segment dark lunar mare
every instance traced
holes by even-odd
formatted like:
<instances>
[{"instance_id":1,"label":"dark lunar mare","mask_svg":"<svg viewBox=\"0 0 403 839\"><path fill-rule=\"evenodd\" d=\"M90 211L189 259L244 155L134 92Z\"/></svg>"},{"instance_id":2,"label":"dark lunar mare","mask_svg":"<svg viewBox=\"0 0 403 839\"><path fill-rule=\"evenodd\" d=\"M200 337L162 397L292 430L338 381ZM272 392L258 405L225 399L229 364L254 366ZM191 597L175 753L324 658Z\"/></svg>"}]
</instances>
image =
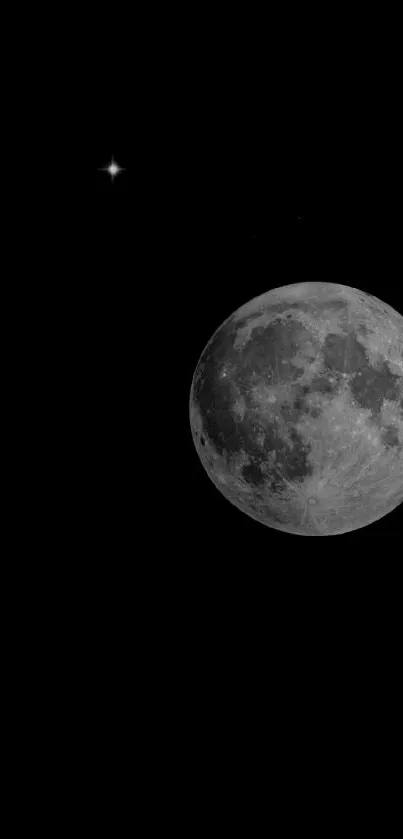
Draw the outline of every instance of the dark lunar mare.
<instances>
[{"instance_id":1,"label":"dark lunar mare","mask_svg":"<svg viewBox=\"0 0 403 839\"><path fill-rule=\"evenodd\" d=\"M263 486L265 482L265 477L262 471L261 466L257 461L245 465L242 469L242 476L245 481L251 485L256 487Z\"/></svg>"},{"instance_id":2,"label":"dark lunar mare","mask_svg":"<svg viewBox=\"0 0 403 839\"><path fill-rule=\"evenodd\" d=\"M402 378L392 373L386 363L383 363L380 368L376 370L367 364L354 378L351 383L351 390L355 399L362 408L371 409L374 418L378 415L383 403L384 398L393 402L399 399L399 385Z\"/></svg>"},{"instance_id":3,"label":"dark lunar mare","mask_svg":"<svg viewBox=\"0 0 403 839\"><path fill-rule=\"evenodd\" d=\"M370 364L364 348L351 332L347 335L341 335L331 334L326 337L324 348L324 364L331 372L351 374L350 389L355 400L361 409L371 409L374 419L378 415L384 399L395 401L399 399L402 378L391 371L385 361L375 367Z\"/></svg>"},{"instance_id":4,"label":"dark lunar mare","mask_svg":"<svg viewBox=\"0 0 403 839\"><path fill-rule=\"evenodd\" d=\"M281 410L282 415L286 422L296 423L302 419L303 415L309 414L314 418L320 416L323 407L309 406L306 400L307 395L333 396L338 388L338 383L332 383L323 376L314 378L309 384L301 386L297 384L293 389L294 397L292 405L285 404Z\"/></svg>"},{"instance_id":5,"label":"dark lunar mare","mask_svg":"<svg viewBox=\"0 0 403 839\"><path fill-rule=\"evenodd\" d=\"M364 348L351 332L346 335L330 333L326 336L323 349L324 364L330 371L338 373L353 373L365 366L367 360Z\"/></svg>"},{"instance_id":6,"label":"dark lunar mare","mask_svg":"<svg viewBox=\"0 0 403 839\"><path fill-rule=\"evenodd\" d=\"M380 433L381 441L384 446L388 449L400 446L399 436L396 428L392 426L388 426L381 428Z\"/></svg>"},{"instance_id":7,"label":"dark lunar mare","mask_svg":"<svg viewBox=\"0 0 403 839\"><path fill-rule=\"evenodd\" d=\"M281 321L275 320L267 325L259 325L254 328L249 338L240 351L235 351L235 359L239 372L239 377L249 381L252 376L262 376L266 382L276 383L280 382L284 384L296 382L301 375L301 370L291 362L301 348L301 339L310 337L304 326L294 320Z\"/></svg>"},{"instance_id":8,"label":"dark lunar mare","mask_svg":"<svg viewBox=\"0 0 403 839\"><path fill-rule=\"evenodd\" d=\"M304 414L310 414L319 415L322 411L308 405L306 400L307 396L318 394L321 396L333 396L336 392L339 386L338 382L333 383L323 376L314 378L309 384L301 385L296 385L294 389L294 399L291 408L286 407L282 409L283 415L291 420L296 422L301 419Z\"/></svg>"},{"instance_id":9,"label":"dark lunar mare","mask_svg":"<svg viewBox=\"0 0 403 839\"><path fill-rule=\"evenodd\" d=\"M333 394L337 388L334 384L324 377L320 377L318 376L312 380L309 386L309 391L312 393L329 394Z\"/></svg>"},{"instance_id":10,"label":"dark lunar mare","mask_svg":"<svg viewBox=\"0 0 403 839\"><path fill-rule=\"evenodd\" d=\"M293 408L297 411L298 415L297 418L303 414L308 412L308 407L307 407L305 399L308 394L310 390L309 386L297 386L295 393L295 396L293 404Z\"/></svg>"},{"instance_id":11,"label":"dark lunar mare","mask_svg":"<svg viewBox=\"0 0 403 839\"><path fill-rule=\"evenodd\" d=\"M242 472L244 480L253 486L258 487L265 485L272 491L276 491L284 487L284 479L300 484L307 476L312 474L312 466L308 459L311 447L305 443L294 427L288 427L288 432L290 439L289 443L280 436L279 430L273 422L264 429L265 436L263 446L256 449L249 438L244 449L251 458L251 463L244 466ZM275 454L274 464L268 465L269 456Z\"/></svg>"},{"instance_id":12,"label":"dark lunar mare","mask_svg":"<svg viewBox=\"0 0 403 839\"><path fill-rule=\"evenodd\" d=\"M262 378L266 381L274 380L280 362L285 361L281 366L281 377L287 377L284 368L291 367L294 378L300 376L300 370L291 365L290 360L298 350L293 323L276 323L254 329L250 340L241 350L233 349L238 327L231 320L211 340L202 355L196 373L194 385L194 400L198 405L203 421L204 430L216 452L227 459L244 451L250 460L242 469L243 478L252 486L259 487L269 484L274 489L284 484L284 477L291 481L300 481L313 471L308 459L310 449L292 426L289 430L291 446L282 438L276 425L259 425L254 412L251 394L251 383ZM239 396L243 397L247 407L243 418L236 417L233 411L234 404ZM276 453L276 467L269 476L267 461L269 454ZM224 377L220 376L224 366L231 367L231 374ZM264 441L262 445L255 438L264 431Z\"/></svg>"}]
</instances>

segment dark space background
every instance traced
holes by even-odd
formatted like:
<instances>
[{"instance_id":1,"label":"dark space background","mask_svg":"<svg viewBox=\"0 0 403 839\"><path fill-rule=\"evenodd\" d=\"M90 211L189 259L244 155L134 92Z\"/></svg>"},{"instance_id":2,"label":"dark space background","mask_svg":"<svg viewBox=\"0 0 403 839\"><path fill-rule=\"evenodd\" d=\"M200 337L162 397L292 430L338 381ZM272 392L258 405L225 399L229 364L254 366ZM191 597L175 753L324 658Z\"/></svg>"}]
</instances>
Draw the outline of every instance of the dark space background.
<instances>
[{"instance_id":1,"label":"dark space background","mask_svg":"<svg viewBox=\"0 0 403 839\"><path fill-rule=\"evenodd\" d=\"M385 55L380 54L377 10L373 39L348 20L332 54L329 43L334 20L322 38L315 13L308 23L314 44L297 30L292 42L289 9L284 27L257 21L248 36L241 11L240 32L232 34L236 11L222 25L198 9L196 22L168 8L129 21L118 11L97 12L96 20L62 12L60 21L34 19L45 43L26 25L21 92L6 86L20 129L5 121L12 148L14 130L21 143L5 162L23 171L24 181L11 208L15 241L10 285L13 307L5 306L5 319L13 334L9 367L16 365L14 483L11 489L13 554L4 563L7 647L15 674L9 681L22 708L14 730L32 741L32 778L38 775L38 754L52 767L64 756L67 785L55 771L51 800L68 792L58 811L74 815L73 798L90 822L125 827L144 806L147 819L181 814L186 804L198 818L214 795L205 785L218 765L217 801L225 801L226 815L239 812L224 788L232 785L231 762L246 794L245 767L258 769L253 793L281 801L283 819L291 810L310 818L332 787L325 769L329 756L343 779L351 762L353 799L358 801L359 755L375 768L396 763L375 750L396 739L388 728L398 673L392 639L400 637L400 507L380 521L348 535L310 539L274 531L240 513L217 490L202 467L193 444L188 416L191 379L209 337L237 307L271 288L302 281L336 281L376 295L401 312L401 198L399 110L391 79L397 78L388 19ZM113 157L125 169L112 184L101 168ZM320 767L327 790L308 771L310 764ZM339 813L339 802L329 802L327 813ZM70 795L72 775L82 791ZM378 745L375 722L383 719Z\"/></svg>"},{"instance_id":2,"label":"dark space background","mask_svg":"<svg viewBox=\"0 0 403 839\"><path fill-rule=\"evenodd\" d=\"M272 287L303 281L337 281L372 293L402 312L397 256L400 226L386 155L377 167L362 117L344 133L333 110L304 95L310 81L284 87L294 93L268 105L262 93L236 87L236 95L216 90L216 79L203 78L204 97L181 72L181 82L160 78L139 119L132 113L123 143L109 117L97 160L101 166L111 153L127 170L111 186L97 176L91 201L96 204L91 232L95 253L84 327L90 326L91 387L87 391L93 453L88 468L93 493L87 511L93 542L102 557L100 590L107 606L109 586L117 596L110 614L118 616L123 603L129 629L122 643L123 656L140 663L135 680L144 719L151 721L156 742L170 740L171 719L181 733L179 751L192 756L187 730L210 743L213 755L223 730L229 732L224 749L229 754L238 749L237 714L242 730L252 724L257 709L256 739L264 735L266 717L276 743L283 723L294 754L293 738L304 740L305 725L321 727L328 689L334 698L343 692L333 682L362 684L362 671L374 656L379 615L389 613L386 632L392 632L396 613L389 606L398 559L401 508L362 530L334 537L304 538L270 529L244 515L220 494L202 467L193 444L188 414L191 380L201 352L217 327L240 305Z\"/></svg>"},{"instance_id":3,"label":"dark space background","mask_svg":"<svg viewBox=\"0 0 403 839\"><path fill-rule=\"evenodd\" d=\"M342 552L352 564L358 555L376 558L398 524L401 508L369 527L346 535L308 540L266 528L239 512L215 488L199 462L190 431L188 404L192 377L202 351L214 331L240 305L271 288L302 281L338 282L368 291L401 311L401 202L397 169L398 149L397 117L392 88L380 84L376 70L363 83L358 67L343 75L337 62L326 61L325 50L279 54L274 50L257 52L251 64L235 49L215 42L206 58L202 38L166 40L163 25L144 35L119 32L119 43L112 43L101 24L89 47L85 31L74 42L74 73L65 61L49 114L52 131L49 201L38 212L39 179L31 206L41 222L41 236L32 236L32 248L44 270L39 282L27 296L27 318L33 303L54 346L61 347L60 369L48 371L52 381L63 382L64 459L79 511L79 526L106 554L133 552L133 533L141 555L153 555L159 564L172 555L180 568L205 569L225 576L231 566L243 574L246 555L264 574L282 572L285 555L294 568L308 552L321 563L325 552L337 566ZM113 157L125 170L112 181L101 169Z\"/></svg>"},{"instance_id":4,"label":"dark space background","mask_svg":"<svg viewBox=\"0 0 403 839\"><path fill-rule=\"evenodd\" d=\"M177 52L161 53L160 60L141 63L124 45L115 63L99 62L96 72L87 74L80 100L82 130L72 133L72 145L85 164L85 178L78 169L67 188L76 195L74 224L81 255L75 314L80 359L84 359L83 393L94 440L102 441L102 460L96 443L89 471L102 500L93 507L102 530L109 526L112 543L117 529L130 543L131 518L139 515L155 551L174 552L186 564L189 551L202 562L234 554L241 566L253 540L255 556L285 552L290 556L308 551L308 541L266 528L246 517L221 496L203 470L193 445L188 418L190 384L199 356L215 329L240 305L272 287L306 281L340 282L372 293L399 310L401 294L397 255L400 224L392 159L393 126L387 135L388 155L374 121L374 100L340 91L338 78L330 72L323 80L307 60L299 74L288 66L266 68L267 86L255 84L238 69L231 76L225 66L205 67L184 43ZM343 543L353 552L384 538L396 524L400 510L358 532L325 539L337 556ZM125 170L113 181L100 169L113 157ZM309 552L324 552L323 538L309 541ZM388 104L379 98L379 107L386 113Z\"/></svg>"}]
</instances>

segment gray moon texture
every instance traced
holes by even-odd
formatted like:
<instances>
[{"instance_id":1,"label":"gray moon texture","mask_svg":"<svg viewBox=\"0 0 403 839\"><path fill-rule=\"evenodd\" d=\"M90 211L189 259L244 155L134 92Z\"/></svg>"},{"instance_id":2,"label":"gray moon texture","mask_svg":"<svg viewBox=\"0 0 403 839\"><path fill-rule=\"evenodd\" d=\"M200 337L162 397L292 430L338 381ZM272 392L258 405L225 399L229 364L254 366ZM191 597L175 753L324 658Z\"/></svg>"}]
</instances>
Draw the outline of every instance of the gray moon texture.
<instances>
[{"instance_id":1,"label":"gray moon texture","mask_svg":"<svg viewBox=\"0 0 403 839\"><path fill-rule=\"evenodd\" d=\"M206 473L223 497L245 514L269 528L300 536L321 536L341 534L363 528L394 510L403 501L403 316L380 299L350 286L328 283L295 283L268 291L237 309L219 326L202 351L193 376L189 402L190 422L195 448Z\"/></svg>"}]
</instances>

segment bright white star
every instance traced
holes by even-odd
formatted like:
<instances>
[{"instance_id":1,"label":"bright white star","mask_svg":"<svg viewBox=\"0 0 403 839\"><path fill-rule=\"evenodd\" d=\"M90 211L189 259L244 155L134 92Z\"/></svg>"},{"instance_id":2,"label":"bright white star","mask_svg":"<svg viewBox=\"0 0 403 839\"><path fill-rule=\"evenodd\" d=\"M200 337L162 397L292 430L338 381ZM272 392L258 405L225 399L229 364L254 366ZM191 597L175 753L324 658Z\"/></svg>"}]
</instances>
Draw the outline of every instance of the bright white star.
<instances>
[{"instance_id":1,"label":"bright white star","mask_svg":"<svg viewBox=\"0 0 403 839\"><path fill-rule=\"evenodd\" d=\"M111 177L112 181L113 181L116 176L121 172L126 170L122 168L114 161L113 156L112 157L111 162L106 166L101 168L100 171L105 171L109 173Z\"/></svg>"}]
</instances>

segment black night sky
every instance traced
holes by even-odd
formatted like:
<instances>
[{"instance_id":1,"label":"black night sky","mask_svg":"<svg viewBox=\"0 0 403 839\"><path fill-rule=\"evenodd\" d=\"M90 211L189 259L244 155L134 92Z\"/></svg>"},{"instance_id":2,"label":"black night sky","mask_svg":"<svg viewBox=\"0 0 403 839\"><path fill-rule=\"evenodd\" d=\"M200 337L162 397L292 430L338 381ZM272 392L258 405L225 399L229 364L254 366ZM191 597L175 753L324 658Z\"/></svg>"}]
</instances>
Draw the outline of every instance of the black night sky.
<instances>
[{"instance_id":1,"label":"black night sky","mask_svg":"<svg viewBox=\"0 0 403 839\"><path fill-rule=\"evenodd\" d=\"M102 391L102 436L111 452L100 469L115 475L120 494L133 494L139 467L150 498L161 482L171 487L155 512L147 509L146 520L161 516L174 543L178 517L186 519L185 532L198 533L201 545L219 542L239 546L253 538L258 545L279 544L295 549L296 538L268 530L240 513L220 495L203 471L193 446L188 420L188 399L192 376L200 354L214 331L239 306L268 289L297 282L318 281L341 283L372 293L399 310L401 294L397 259L400 230L390 157L374 149L362 118L349 109L349 135L316 82L312 90L309 74L291 80L285 75L268 108L259 91L238 80L224 88L213 73L183 72L183 65L173 57L161 73L161 64L149 63L133 75L136 58L123 48L119 60L112 65L99 62L100 72L85 76L79 116L70 135L76 161L81 157L83 168L72 167L69 189L76 196L74 222L83 256L77 290L80 300L78 316L87 348L97 348L95 402ZM112 159L126 169L112 181L101 169ZM392 526L393 515L370 528L382 534ZM369 529L341 538L361 541L369 538ZM161 459L175 462L161 472ZM113 454L112 438L120 454ZM154 440L150 459L149 436Z\"/></svg>"},{"instance_id":2,"label":"black night sky","mask_svg":"<svg viewBox=\"0 0 403 839\"><path fill-rule=\"evenodd\" d=\"M270 4L262 10L233 4L220 21L219 4L139 4L78 9L57 4L22 15L7 28L7 71L4 85L3 180L16 182L11 200L4 188L3 307L6 393L5 490L3 583L7 725L12 734L10 792L22 789L42 818L61 813L124 836L132 823L211 823L221 804L223 821L246 810L246 834L261 797L265 821L310 823L356 805L360 823L372 785L384 823L382 782L387 790L388 813L396 784L393 766L398 688L401 624L401 505L376 523L344 535L308 538L270 529L241 512L216 488L198 457L188 417L193 374L210 337L239 307L270 289L302 282L337 282L376 296L403 314L400 89L400 46L391 42L400 29L387 9L384 34L380 30L381 12L346 16L338 9L297 7ZM105 170L112 158L124 169L113 181Z\"/></svg>"}]
</instances>

